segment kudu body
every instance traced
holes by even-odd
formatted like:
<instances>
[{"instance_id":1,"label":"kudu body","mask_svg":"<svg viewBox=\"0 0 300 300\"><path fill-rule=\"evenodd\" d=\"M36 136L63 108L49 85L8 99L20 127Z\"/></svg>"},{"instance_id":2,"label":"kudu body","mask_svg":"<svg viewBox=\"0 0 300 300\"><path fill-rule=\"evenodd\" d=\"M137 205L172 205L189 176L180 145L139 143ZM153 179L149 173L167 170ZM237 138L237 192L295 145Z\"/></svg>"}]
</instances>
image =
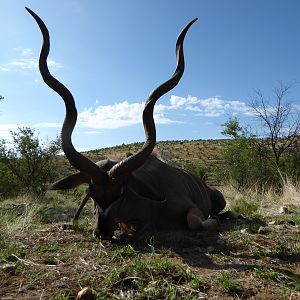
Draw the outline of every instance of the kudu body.
<instances>
[{"instance_id":1,"label":"kudu body","mask_svg":"<svg viewBox=\"0 0 300 300\"><path fill-rule=\"evenodd\" d=\"M147 99L143 113L143 122L145 131L146 141L141 149L133 155L121 161L104 160L94 163L77 151L72 144L71 136L77 120L77 113L74 100L68 89L50 74L47 64L47 59L50 47L49 33L43 21L33 12L27 8L28 12L34 17L43 35L43 43L39 60L39 69L45 83L62 97L66 108L66 116L62 127L61 138L62 148L68 160L79 172L58 181L50 187L54 190L74 188L79 185L85 183L89 185L89 191L85 201L90 196L94 201L96 209L96 224L94 233L99 236L109 238L113 236L116 222L123 222L133 225L138 229L148 228L152 230L167 230L172 229L209 230L217 228L217 221L209 217L222 211L226 204L223 195L217 190L211 188L201 179L185 171L170 166L157 158L152 153L156 143L156 131L153 116L154 105L160 97L175 87L182 76L184 68L183 41L189 28L197 19L192 20L182 31L178 37L176 45L176 51L177 67L172 77L153 91Z\"/></svg>"}]
</instances>

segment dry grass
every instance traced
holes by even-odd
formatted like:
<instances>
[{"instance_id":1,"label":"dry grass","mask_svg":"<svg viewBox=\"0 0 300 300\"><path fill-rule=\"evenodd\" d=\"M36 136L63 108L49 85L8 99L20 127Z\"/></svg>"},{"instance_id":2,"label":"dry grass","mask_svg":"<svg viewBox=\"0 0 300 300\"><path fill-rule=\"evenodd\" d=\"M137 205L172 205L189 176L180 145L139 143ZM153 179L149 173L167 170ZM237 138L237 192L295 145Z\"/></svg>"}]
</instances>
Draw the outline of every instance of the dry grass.
<instances>
[{"instance_id":1,"label":"dry grass","mask_svg":"<svg viewBox=\"0 0 300 300\"><path fill-rule=\"evenodd\" d=\"M298 299L300 291L300 239L299 224L291 225L289 219L293 214L281 214L288 218L282 223L272 225L268 234L258 234L257 230L260 225L264 226L273 220L273 214L282 203L288 203L298 210L299 201L298 196L299 187L289 184L281 197L269 190L262 195L253 189L238 194L230 187L223 188L231 206L244 208L244 219L223 222L219 233L205 233L197 234L189 232L166 233L160 241L158 236L148 240L143 246L127 239L125 245L122 239L113 243L93 238L91 234L92 218L91 202L86 208L79 224L75 227L71 226L72 209L77 207L78 194L52 192L39 202L27 196L11 199L0 203L0 298L15 299L60 299L69 300L74 299L78 291L85 286L93 287L95 299L283 299ZM256 210L250 205L246 211L240 200L258 205ZM65 218L58 211L68 212L69 223L65 223ZM54 216L56 219L55 223L44 223ZM268 213L270 217L258 215Z\"/></svg>"},{"instance_id":2,"label":"dry grass","mask_svg":"<svg viewBox=\"0 0 300 300\"><path fill-rule=\"evenodd\" d=\"M300 184L299 180L298 182L294 184L291 180L287 179L286 178L284 185L283 193L282 197L283 203L297 205L295 206L300 207Z\"/></svg>"},{"instance_id":3,"label":"dry grass","mask_svg":"<svg viewBox=\"0 0 300 300\"><path fill-rule=\"evenodd\" d=\"M84 188L75 192L63 193L52 191L47 193L44 199L33 199L29 196L22 196L0 202L0 299L42 299L65 300L75 299L77 293L84 285L94 289L95 299L281 299L300 300L300 185L286 179L283 191L280 195L270 188L260 192L254 188L239 193L230 185L221 188L228 203L228 208L240 212L245 218L221 221L220 233L169 232L150 238L146 244L140 245L129 239L111 242L93 238L91 232L93 220L91 201L82 212L80 223L72 227L71 220L84 193ZM224 148L223 141L195 141L191 142L160 142L156 150L173 163L182 166L187 162L216 164L218 156ZM140 148L141 144L133 144L125 147L118 147L91 152L87 155L95 161L111 156L124 157ZM260 226L265 226L270 229L264 234L257 233ZM71 172L71 168L65 168L64 174ZM288 209L280 213L282 207ZM60 162L65 161L61 156Z\"/></svg>"},{"instance_id":4,"label":"dry grass","mask_svg":"<svg viewBox=\"0 0 300 300\"><path fill-rule=\"evenodd\" d=\"M238 191L231 185L227 185L220 188L224 195L228 203L228 210L233 209L243 201L245 201L249 204L257 207L255 213L264 216L272 216L283 212L284 206L288 210L293 208L300 211L300 182L294 183L290 180L286 179L284 183L283 189L281 193L278 193L274 188L270 187L266 188L262 191L256 188L255 187L240 191Z\"/></svg>"},{"instance_id":5,"label":"dry grass","mask_svg":"<svg viewBox=\"0 0 300 300\"><path fill-rule=\"evenodd\" d=\"M13 236L17 233L23 232L32 227L37 226L40 224L39 220L40 216L39 216L42 206L33 200L30 196L22 195L23 196L16 197L2 201L1 206L0 215L1 219L0 224L0 232L2 237L9 236L9 237Z\"/></svg>"}]
</instances>

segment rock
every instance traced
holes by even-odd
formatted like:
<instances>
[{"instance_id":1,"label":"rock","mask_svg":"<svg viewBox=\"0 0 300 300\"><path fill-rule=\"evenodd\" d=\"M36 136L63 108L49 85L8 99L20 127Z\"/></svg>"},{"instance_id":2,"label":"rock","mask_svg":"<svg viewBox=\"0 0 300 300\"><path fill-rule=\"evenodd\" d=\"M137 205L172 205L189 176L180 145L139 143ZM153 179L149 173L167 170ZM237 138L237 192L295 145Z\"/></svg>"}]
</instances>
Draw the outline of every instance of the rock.
<instances>
[{"instance_id":1,"label":"rock","mask_svg":"<svg viewBox=\"0 0 300 300\"><path fill-rule=\"evenodd\" d=\"M297 224L292 220L287 220L287 224L294 226Z\"/></svg>"},{"instance_id":2,"label":"rock","mask_svg":"<svg viewBox=\"0 0 300 300\"><path fill-rule=\"evenodd\" d=\"M249 234L248 229L246 228L244 228L240 230L241 233L246 235Z\"/></svg>"},{"instance_id":3,"label":"rock","mask_svg":"<svg viewBox=\"0 0 300 300\"><path fill-rule=\"evenodd\" d=\"M61 224L63 225L61 226L63 230L72 230L73 229L73 225L72 224L64 223L65 224Z\"/></svg>"},{"instance_id":4,"label":"rock","mask_svg":"<svg viewBox=\"0 0 300 300\"><path fill-rule=\"evenodd\" d=\"M11 263L7 263L2 265L1 265L0 269L5 273L10 275L14 275L16 270L16 265Z\"/></svg>"},{"instance_id":5,"label":"rock","mask_svg":"<svg viewBox=\"0 0 300 300\"><path fill-rule=\"evenodd\" d=\"M279 212L281 214L285 214L289 213L289 210L287 206L284 205L280 207Z\"/></svg>"},{"instance_id":6,"label":"rock","mask_svg":"<svg viewBox=\"0 0 300 300\"><path fill-rule=\"evenodd\" d=\"M271 221L267 224L270 225L289 225L296 226L296 223L292 220L275 220Z\"/></svg>"},{"instance_id":7,"label":"rock","mask_svg":"<svg viewBox=\"0 0 300 300\"><path fill-rule=\"evenodd\" d=\"M88 287L84 287L81 291L79 291L77 295L76 300L90 300L94 299L94 293L92 289Z\"/></svg>"},{"instance_id":8,"label":"rock","mask_svg":"<svg viewBox=\"0 0 300 300\"><path fill-rule=\"evenodd\" d=\"M266 234L271 232L271 229L268 227L260 226L258 230L258 233L261 234Z\"/></svg>"}]
</instances>

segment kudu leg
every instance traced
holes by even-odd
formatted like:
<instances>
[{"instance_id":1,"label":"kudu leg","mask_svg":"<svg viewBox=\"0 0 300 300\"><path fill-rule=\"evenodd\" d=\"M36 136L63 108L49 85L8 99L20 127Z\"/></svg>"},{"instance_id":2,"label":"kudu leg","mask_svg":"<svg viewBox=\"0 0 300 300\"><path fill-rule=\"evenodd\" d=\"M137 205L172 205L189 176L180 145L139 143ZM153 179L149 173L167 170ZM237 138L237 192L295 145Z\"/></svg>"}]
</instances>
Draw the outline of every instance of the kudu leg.
<instances>
[{"instance_id":1,"label":"kudu leg","mask_svg":"<svg viewBox=\"0 0 300 300\"><path fill-rule=\"evenodd\" d=\"M187 217L187 221L189 229L193 231L214 231L218 230L219 225L217 220L213 219L206 219L205 221L202 212L197 208L192 208L188 210Z\"/></svg>"},{"instance_id":2,"label":"kudu leg","mask_svg":"<svg viewBox=\"0 0 300 300\"><path fill-rule=\"evenodd\" d=\"M82 201L74 216L73 221L73 223L78 221L80 214L82 210L86 204L90 196L90 195L88 192Z\"/></svg>"}]
</instances>

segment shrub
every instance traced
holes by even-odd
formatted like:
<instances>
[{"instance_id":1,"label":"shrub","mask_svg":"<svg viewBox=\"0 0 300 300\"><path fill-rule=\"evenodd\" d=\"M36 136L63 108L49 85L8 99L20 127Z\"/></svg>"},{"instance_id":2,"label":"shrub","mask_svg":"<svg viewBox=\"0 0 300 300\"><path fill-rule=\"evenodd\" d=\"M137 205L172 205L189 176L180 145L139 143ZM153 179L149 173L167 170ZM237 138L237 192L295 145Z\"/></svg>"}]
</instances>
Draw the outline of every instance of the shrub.
<instances>
[{"instance_id":1,"label":"shrub","mask_svg":"<svg viewBox=\"0 0 300 300\"><path fill-rule=\"evenodd\" d=\"M0 146L0 161L2 165L0 169L4 176L0 182L0 190L3 190L3 193L13 193L21 189L27 192L31 192L35 194L39 194L43 192L48 181L52 180L56 174L55 168L51 168L51 162L60 149L58 139L49 143L47 145L43 145L35 134L34 130L28 127L24 127L15 132L11 131L12 143L3 140Z\"/></svg>"},{"instance_id":2,"label":"shrub","mask_svg":"<svg viewBox=\"0 0 300 300\"><path fill-rule=\"evenodd\" d=\"M254 186L262 188L266 186L272 186L278 189L282 189L284 182L284 178L289 177L297 178L300 173L300 160L296 153L294 153L291 147L287 153L283 153L280 158L279 163L275 165L272 150L268 145L268 139L259 139L252 135L244 128L240 127L237 118L231 119L223 125L225 128L222 133L233 138L226 149L223 156L223 163L216 172L219 179L226 183L231 182L235 188L239 190L243 188L250 188Z\"/></svg>"}]
</instances>

